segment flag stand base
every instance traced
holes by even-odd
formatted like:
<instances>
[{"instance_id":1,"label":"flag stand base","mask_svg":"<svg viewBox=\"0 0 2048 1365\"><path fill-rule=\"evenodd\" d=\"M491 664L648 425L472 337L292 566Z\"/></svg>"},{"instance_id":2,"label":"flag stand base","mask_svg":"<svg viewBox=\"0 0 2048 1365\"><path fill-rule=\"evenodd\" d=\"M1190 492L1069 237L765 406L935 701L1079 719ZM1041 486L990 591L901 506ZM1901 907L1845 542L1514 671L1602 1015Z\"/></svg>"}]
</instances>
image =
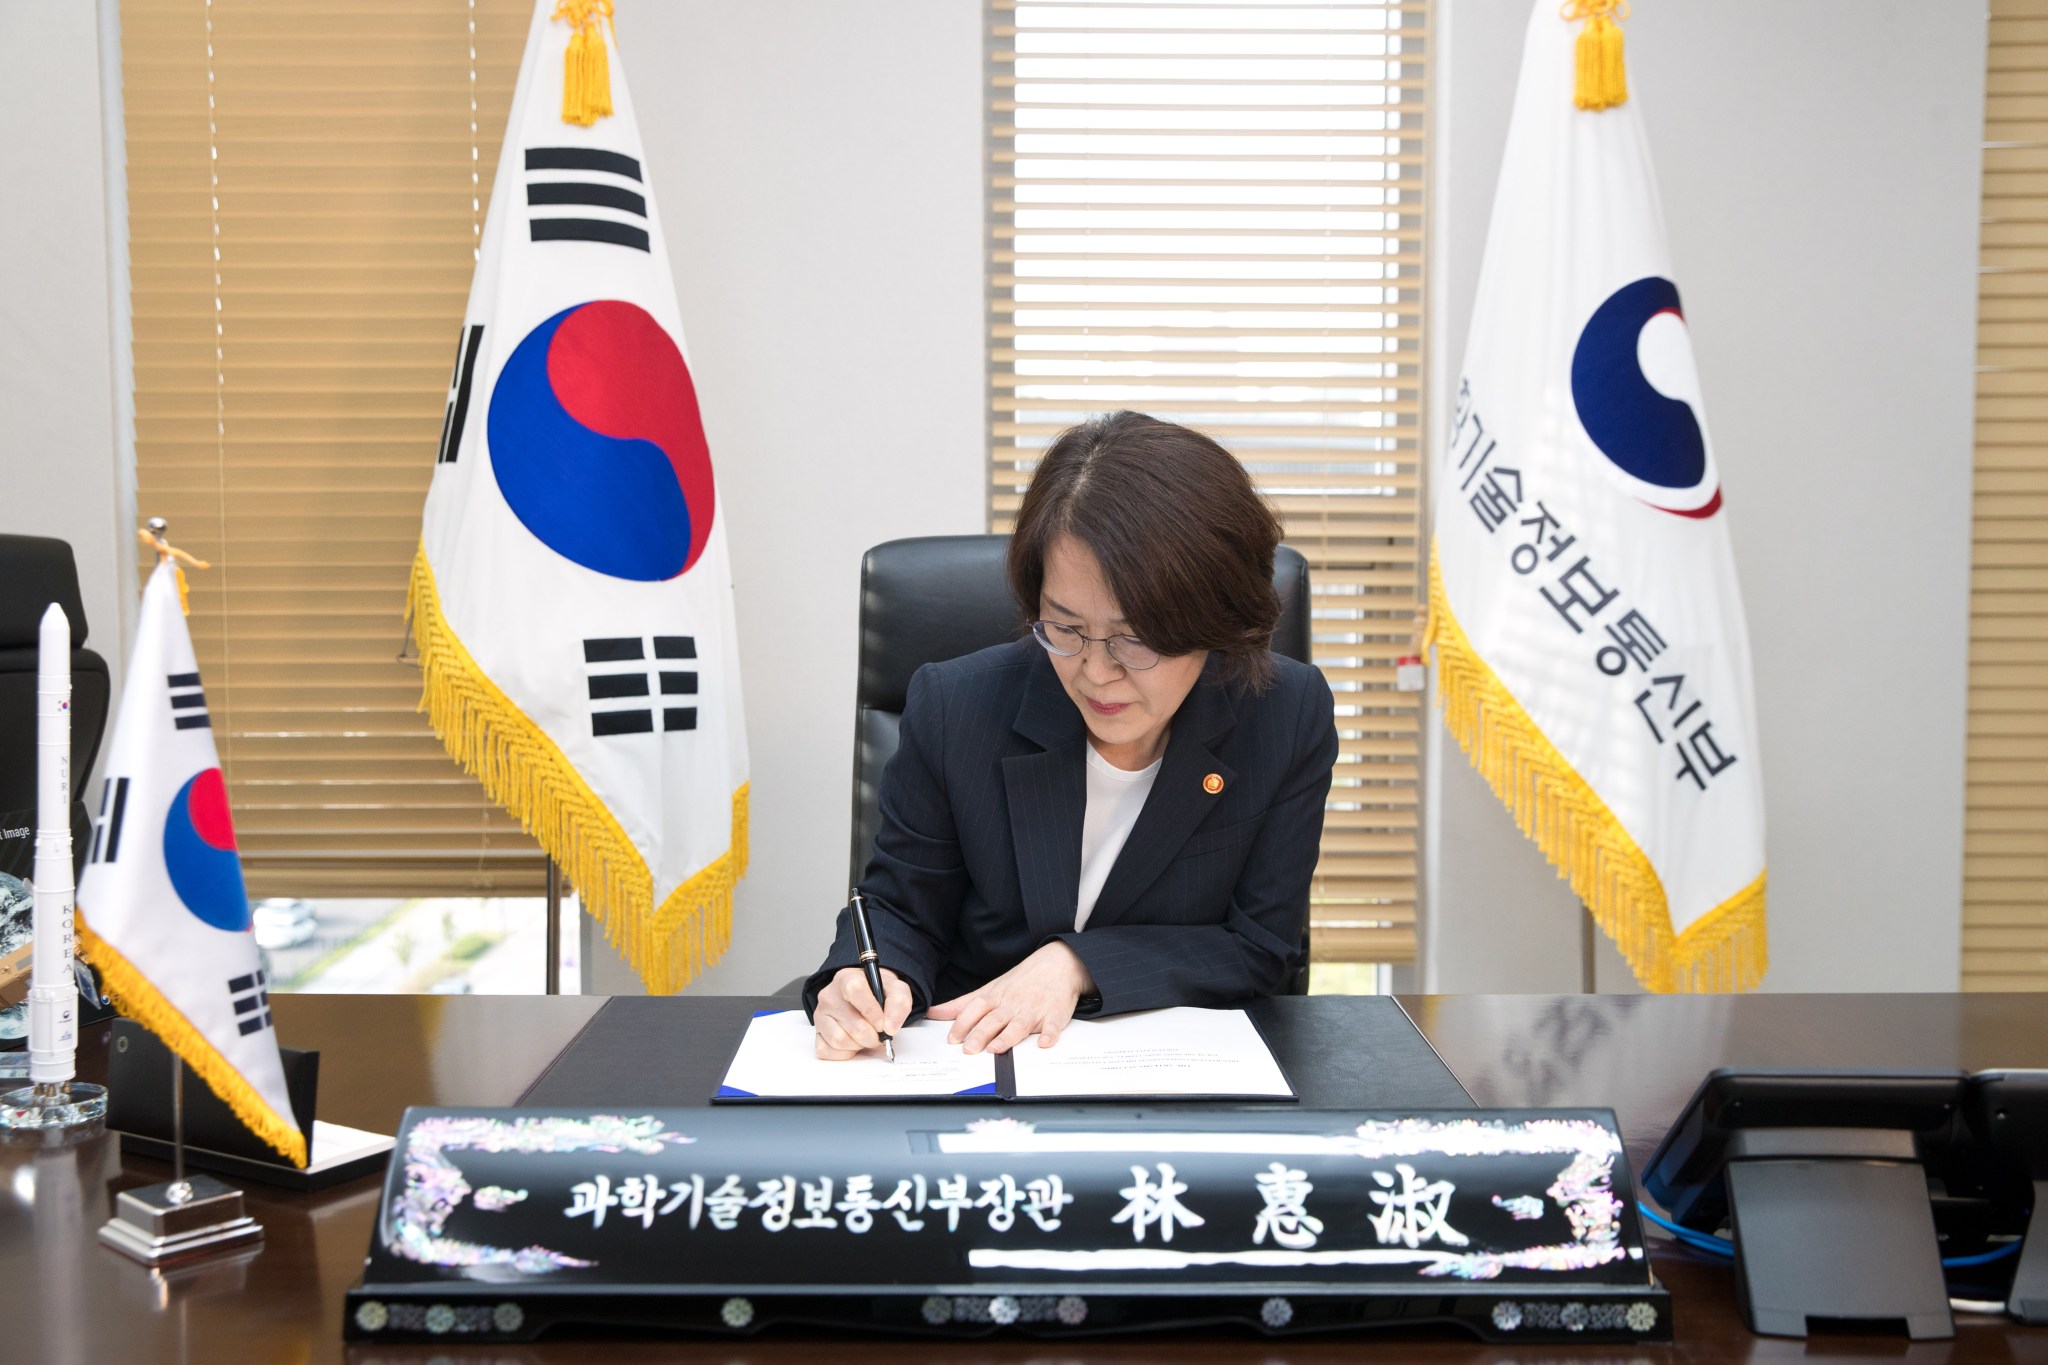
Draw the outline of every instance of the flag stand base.
<instances>
[{"instance_id":1,"label":"flag stand base","mask_svg":"<svg viewBox=\"0 0 2048 1365\"><path fill-rule=\"evenodd\" d=\"M33 1085L0 1095L0 1130L44 1130L76 1128L102 1119L105 1113L107 1092L103 1086L74 1081Z\"/></svg>"},{"instance_id":2,"label":"flag stand base","mask_svg":"<svg viewBox=\"0 0 2048 1365\"><path fill-rule=\"evenodd\" d=\"M185 1180L168 1181L119 1194L114 1217L99 1229L99 1239L113 1249L141 1263L152 1266L240 1248L262 1241L262 1227L244 1212L242 1192L202 1173Z\"/></svg>"}]
</instances>

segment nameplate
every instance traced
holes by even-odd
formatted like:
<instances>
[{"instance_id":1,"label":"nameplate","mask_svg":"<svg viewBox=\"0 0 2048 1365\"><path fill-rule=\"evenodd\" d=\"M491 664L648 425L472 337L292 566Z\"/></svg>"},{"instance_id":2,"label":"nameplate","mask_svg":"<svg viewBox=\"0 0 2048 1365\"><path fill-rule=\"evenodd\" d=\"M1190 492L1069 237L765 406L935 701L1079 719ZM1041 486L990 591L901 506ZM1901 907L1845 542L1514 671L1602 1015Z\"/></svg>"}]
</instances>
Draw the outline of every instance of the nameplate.
<instances>
[{"instance_id":1,"label":"nameplate","mask_svg":"<svg viewBox=\"0 0 2048 1365\"><path fill-rule=\"evenodd\" d=\"M363 1283L350 1293L345 1323L350 1339L528 1339L543 1330L630 1326L745 1334L786 1322L895 1332L980 1333L1012 1328L1046 1335L1229 1323L1273 1334L1450 1321L1491 1339L1668 1340L1668 1301L1648 1276L1622 1144L1608 1111L1446 1111L1422 1114L1033 1108L1029 1117L964 1117L957 1108L879 1108L671 1109L628 1114L534 1110L410 1110L398 1137Z\"/></svg>"}]
</instances>

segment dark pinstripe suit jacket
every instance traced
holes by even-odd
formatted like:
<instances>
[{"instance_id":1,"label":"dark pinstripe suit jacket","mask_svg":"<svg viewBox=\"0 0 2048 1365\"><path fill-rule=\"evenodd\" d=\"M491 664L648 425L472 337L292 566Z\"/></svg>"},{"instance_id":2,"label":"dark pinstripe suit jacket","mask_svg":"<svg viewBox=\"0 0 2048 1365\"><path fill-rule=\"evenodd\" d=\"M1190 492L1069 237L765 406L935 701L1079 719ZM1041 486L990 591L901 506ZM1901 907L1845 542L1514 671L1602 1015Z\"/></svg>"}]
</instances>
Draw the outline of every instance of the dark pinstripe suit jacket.
<instances>
[{"instance_id":1,"label":"dark pinstripe suit jacket","mask_svg":"<svg viewBox=\"0 0 2048 1365\"><path fill-rule=\"evenodd\" d=\"M1084 721L1039 645L1028 638L918 670L910 683L897 751L885 769L880 792L881 825L861 889L869 905L882 961L910 982L919 1009L979 988L1055 937L1067 943L1088 965L1105 1015L1171 1005L1210 1005L1275 992L1297 967L1331 771L1338 750L1332 693L1315 668L1273 655L1278 681L1263 695L1232 691L1216 681L1214 658L1175 716L1159 774L1082 933L1074 931L1086 794ZM807 1010L835 970L857 964L848 912L841 910L832 951L804 988ZM1223 779L1220 794L1204 790L1210 773Z\"/></svg>"}]
</instances>

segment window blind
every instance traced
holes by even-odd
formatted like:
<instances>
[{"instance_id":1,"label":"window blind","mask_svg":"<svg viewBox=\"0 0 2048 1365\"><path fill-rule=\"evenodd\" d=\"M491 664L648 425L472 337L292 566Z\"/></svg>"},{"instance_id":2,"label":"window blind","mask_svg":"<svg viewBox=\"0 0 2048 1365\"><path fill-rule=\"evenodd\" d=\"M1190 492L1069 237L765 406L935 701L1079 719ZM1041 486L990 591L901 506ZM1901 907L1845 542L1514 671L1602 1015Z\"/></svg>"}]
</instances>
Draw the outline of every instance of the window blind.
<instances>
[{"instance_id":1,"label":"window blind","mask_svg":"<svg viewBox=\"0 0 2048 1365\"><path fill-rule=\"evenodd\" d=\"M1963 986L1975 990L2048 990L2048 175L2048 0L1993 0L1990 9L1981 243L1964 871Z\"/></svg>"},{"instance_id":2,"label":"window blind","mask_svg":"<svg viewBox=\"0 0 2048 1365\"><path fill-rule=\"evenodd\" d=\"M473 268L473 253L532 8L521 0L121 0L135 348L138 509L168 518L173 541L215 564L191 575L191 624L253 894L362 895L538 890L545 873L539 850L446 755L417 711L418 671L399 659L406 578L442 422L447 377Z\"/></svg>"},{"instance_id":3,"label":"window blind","mask_svg":"<svg viewBox=\"0 0 2048 1365\"><path fill-rule=\"evenodd\" d=\"M1319 962L1406 962L1414 960L1419 693L1394 690L1397 659L1412 650L1421 595L1421 433L1427 11L1422 3L1215 3L1211 0L992 0L989 6L989 526L1007 532L1041 453L1061 429L1095 414L1127 407L1202 429L1239 455L1312 567L1315 658L1336 693L1341 747L1312 894L1312 957Z\"/></svg>"}]
</instances>

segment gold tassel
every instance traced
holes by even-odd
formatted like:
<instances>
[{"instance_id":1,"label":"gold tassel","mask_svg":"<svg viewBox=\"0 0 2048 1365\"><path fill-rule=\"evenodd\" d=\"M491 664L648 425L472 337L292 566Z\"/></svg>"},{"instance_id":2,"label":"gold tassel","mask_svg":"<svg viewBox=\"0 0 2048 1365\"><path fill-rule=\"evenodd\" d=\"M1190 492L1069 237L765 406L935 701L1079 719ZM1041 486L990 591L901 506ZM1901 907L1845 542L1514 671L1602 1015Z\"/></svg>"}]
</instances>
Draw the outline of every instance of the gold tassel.
<instances>
[{"instance_id":1,"label":"gold tassel","mask_svg":"<svg viewBox=\"0 0 2048 1365\"><path fill-rule=\"evenodd\" d=\"M1472 646L1448 606L1434 545L1431 558L1428 642L1434 653L1446 726L1520 826L1570 884L1648 991L1744 991L1759 986L1768 967L1765 910L1765 873L1674 937L1671 929L1668 900L1654 867L1614 814L1553 745Z\"/></svg>"},{"instance_id":2,"label":"gold tassel","mask_svg":"<svg viewBox=\"0 0 2048 1365\"><path fill-rule=\"evenodd\" d=\"M730 941L732 895L748 863L749 787L744 783L732 794L731 846L654 907L651 871L628 835L551 739L483 673L442 615L431 568L423 548L415 555L407 603L423 676L421 708L452 757L479 779L490 798L513 815L562 868L588 913L603 925L607 940L623 954L653 994L676 993L722 955Z\"/></svg>"},{"instance_id":3,"label":"gold tassel","mask_svg":"<svg viewBox=\"0 0 2048 1365\"><path fill-rule=\"evenodd\" d=\"M1567 0L1560 13L1567 20L1586 20L1575 45L1575 106L1581 110L1598 111L1624 104L1628 96L1622 34L1618 21L1628 18L1627 0Z\"/></svg>"},{"instance_id":4,"label":"gold tassel","mask_svg":"<svg viewBox=\"0 0 2048 1365\"><path fill-rule=\"evenodd\" d=\"M78 908L76 924L80 952L100 973L107 992L125 1015L142 1023L185 1062L252 1132L302 1169L308 1163L306 1140L289 1115L278 1115L191 1022L145 976L90 928L83 906Z\"/></svg>"},{"instance_id":5,"label":"gold tassel","mask_svg":"<svg viewBox=\"0 0 2048 1365\"><path fill-rule=\"evenodd\" d=\"M564 84L562 118L565 123L586 127L613 113L605 30L612 25L613 0L558 0L552 18L569 22L572 32L564 57Z\"/></svg>"}]
</instances>

